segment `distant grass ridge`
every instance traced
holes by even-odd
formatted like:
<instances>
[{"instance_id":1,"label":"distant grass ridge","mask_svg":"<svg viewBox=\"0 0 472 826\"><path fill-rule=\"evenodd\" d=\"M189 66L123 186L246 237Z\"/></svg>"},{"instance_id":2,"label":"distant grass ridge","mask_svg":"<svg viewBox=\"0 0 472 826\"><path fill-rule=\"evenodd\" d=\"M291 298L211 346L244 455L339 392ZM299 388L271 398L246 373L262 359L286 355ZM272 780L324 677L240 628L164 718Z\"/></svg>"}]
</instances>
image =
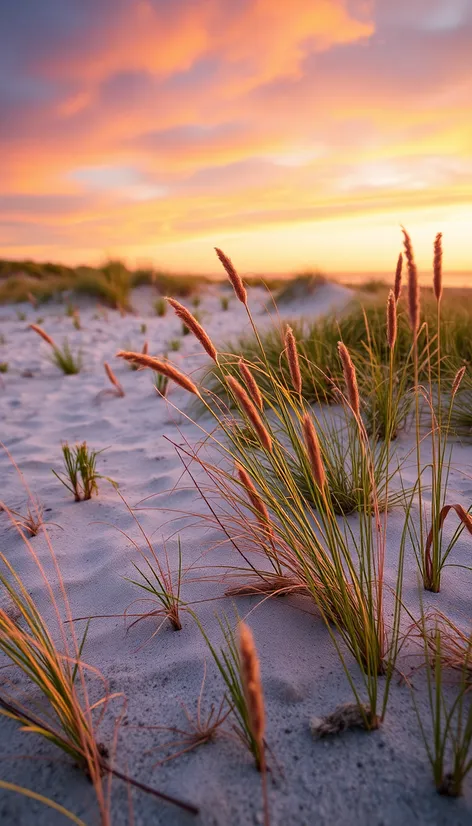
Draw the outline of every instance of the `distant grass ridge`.
<instances>
[{"instance_id":1,"label":"distant grass ridge","mask_svg":"<svg viewBox=\"0 0 472 826\"><path fill-rule=\"evenodd\" d=\"M21 302L33 300L40 304L67 292L93 297L114 308L129 309L131 289L143 285L154 286L158 295L190 296L203 285L212 282L209 278L203 275L171 274L151 268L143 268L131 270L119 259L108 260L100 267L81 266L73 267L49 262L41 263L28 260L20 261L0 259L0 304Z\"/></svg>"}]
</instances>

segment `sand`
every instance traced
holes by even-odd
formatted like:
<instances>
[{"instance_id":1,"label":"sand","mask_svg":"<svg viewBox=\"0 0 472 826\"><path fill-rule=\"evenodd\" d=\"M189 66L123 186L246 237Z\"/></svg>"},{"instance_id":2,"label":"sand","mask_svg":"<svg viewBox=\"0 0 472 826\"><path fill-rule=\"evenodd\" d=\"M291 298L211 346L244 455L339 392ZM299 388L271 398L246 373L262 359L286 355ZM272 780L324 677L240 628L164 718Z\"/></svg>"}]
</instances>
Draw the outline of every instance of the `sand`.
<instances>
[{"instance_id":1,"label":"sand","mask_svg":"<svg viewBox=\"0 0 472 826\"><path fill-rule=\"evenodd\" d=\"M207 668L204 708L220 701L224 688L193 619L183 614L183 631L175 632L167 625L154 637L157 623L151 618L131 628L122 615L140 595L128 580L139 555L120 530L139 538L133 521L112 485L101 480L99 497L76 504L50 471L61 468L61 441L86 441L94 449L108 448L99 458L99 470L119 483L121 493L132 506L148 498L137 515L160 551L165 541L172 567L177 565L177 538L180 534L186 576L182 596L193 604L211 640L221 640L215 610L234 616L218 566L242 564L232 549L197 516L207 514L206 505L183 471L173 443L196 445L202 433L174 408L188 409L188 396L173 386L168 403L156 396L149 371L135 372L113 357L118 348L140 349L146 338L151 353L162 354L168 341L180 334L180 322L170 313L162 319L152 315L151 292L142 288L134 297L137 314L122 317L112 310L102 319L86 301L81 309L82 329L75 331L62 306L23 307L27 320L18 320L15 307L0 307L0 360L10 363L0 389L0 436L46 510L45 515L74 616L119 615L91 621L83 659L104 673L112 691L123 692L128 703L119 733L116 765L140 780L200 806L198 819L138 792L133 792L131 820L126 785L113 782L112 808L113 824L235 826L262 823L261 781L249 755L235 739L222 738L158 767L154 764L169 752L155 750L157 745L173 737L150 726L184 726L183 702L194 714L206 660ZM457 825L472 823L472 776L467 779L462 799L447 799L437 796L408 687L400 678L395 679L385 724L375 733L355 731L316 743L310 734L309 721L352 699L347 680L323 623L304 599L288 598L265 601L238 599L237 610L251 624L260 655L267 714L267 740L271 750L270 808L272 826L354 826ZM93 789L85 777L48 743L21 732L13 722L0 717L0 778L48 795L91 824L99 822ZM440 595L425 594L425 603L439 608L468 630L470 620L470 572L460 568L447 568ZM200 309L206 329L218 345L248 329L244 308L232 297L229 312L220 312L217 287L204 295ZM0 513L1 546L48 617L51 613L46 591L20 537ZM53 826L67 822L61 816L32 801L0 790L0 824ZM44 327L58 342L67 334L73 347L82 347L85 368L77 376L64 376L47 360L48 348L27 327L41 315ZM283 317L311 316L344 306L351 293L339 285L325 285L306 302L282 308ZM450 500L469 506L472 493L472 447L455 445ZM0 452L1 497L10 507L21 511L28 498L5 452ZM404 513L399 508L389 514L387 582L393 585ZM189 374L205 362L199 344L189 334L172 360ZM404 598L411 611L418 611L417 567L410 549L406 559ZM126 390L125 398L97 397L108 385L102 365L107 360ZM472 538L464 534L454 550L454 563L469 564ZM259 322L266 323L264 292L251 290L251 305ZM32 540L57 589L43 535ZM413 676L419 710L425 713L424 673ZM406 456L413 442L408 432L398 440L398 452ZM101 732L103 741L111 741L114 720L110 714ZM400 664L406 672L415 664L411 647ZM416 478L410 459L403 473L406 485ZM445 530L450 536L456 525L453 517ZM212 419L203 417L198 424L210 428Z\"/></svg>"}]
</instances>

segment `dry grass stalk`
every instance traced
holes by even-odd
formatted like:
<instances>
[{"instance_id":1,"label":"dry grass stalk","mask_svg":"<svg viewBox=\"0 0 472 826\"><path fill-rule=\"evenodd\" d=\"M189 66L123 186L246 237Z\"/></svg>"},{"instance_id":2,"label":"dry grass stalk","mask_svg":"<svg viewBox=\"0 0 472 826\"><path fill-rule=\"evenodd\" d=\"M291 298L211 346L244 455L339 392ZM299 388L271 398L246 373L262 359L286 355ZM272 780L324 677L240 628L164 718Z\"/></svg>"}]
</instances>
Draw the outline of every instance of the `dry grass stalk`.
<instances>
[{"instance_id":1,"label":"dry grass stalk","mask_svg":"<svg viewBox=\"0 0 472 826\"><path fill-rule=\"evenodd\" d=\"M57 346L55 342L49 334L47 334L45 330L39 326L35 324L29 324L30 328L38 334L42 339L48 343L51 347L56 348Z\"/></svg>"},{"instance_id":2,"label":"dry grass stalk","mask_svg":"<svg viewBox=\"0 0 472 826\"><path fill-rule=\"evenodd\" d=\"M104 368L107 376L112 385L116 388L117 395L121 397L125 397L125 392L121 384L117 378L109 364L106 362L104 362Z\"/></svg>"},{"instance_id":3,"label":"dry grass stalk","mask_svg":"<svg viewBox=\"0 0 472 826\"><path fill-rule=\"evenodd\" d=\"M320 447L317 433L310 415L307 412L302 419L302 427L304 439L311 468L315 482L321 491L323 490L326 482L326 477L324 465L322 460Z\"/></svg>"},{"instance_id":4,"label":"dry grass stalk","mask_svg":"<svg viewBox=\"0 0 472 826\"><path fill-rule=\"evenodd\" d=\"M408 278L408 304L410 323L413 332L416 336L418 330L419 324L420 297L417 268L414 258L412 245L410 237L406 230L402 228L404 239L404 243L405 255L407 260Z\"/></svg>"},{"instance_id":5,"label":"dry grass stalk","mask_svg":"<svg viewBox=\"0 0 472 826\"><path fill-rule=\"evenodd\" d=\"M291 327L287 324L285 336L285 344L290 374L293 386L296 392L301 396L302 388L302 380L296 340Z\"/></svg>"},{"instance_id":6,"label":"dry grass stalk","mask_svg":"<svg viewBox=\"0 0 472 826\"><path fill-rule=\"evenodd\" d=\"M34 308L36 308L38 303L37 298L31 293L33 292L28 292L27 296L28 300Z\"/></svg>"},{"instance_id":7,"label":"dry grass stalk","mask_svg":"<svg viewBox=\"0 0 472 826\"><path fill-rule=\"evenodd\" d=\"M243 304L247 305L247 292L242 280L231 261L220 248L215 248L216 253L226 272L232 284L235 293L237 297Z\"/></svg>"},{"instance_id":8,"label":"dry grass stalk","mask_svg":"<svg viewBox=\"0 0 472 826\"><path fill-rule=\"evenodd\" d=\"M200 396L200 392L191 379L180 371L172 364L148 355L127 351L119 350L115 356L122 358L126 361L143 367L147 367L156 372L168 377L181 387L191 393Z\"/></svg>"},{"instance_id":9,"label":"dry grass stalk","mask_svg":"<svg viewBox=\"0 0 472 826\"><path fill-rule=\"evenodd\" d=\"M349 403L355 416L359 419L360 415L360 400L357 380L356 371L349 352L344 343L340 341L338 344L338 350L343 369L343 373L347 391L347 395Z\"/></svg>"},{"instance_id":10,"label":"dry grass stalk","mask_svg":"<svg viewBox=\"0 0 472 826\"><path fill-rule=\"evenodd\" d=\"M255 379L250 369L246 364L243 359L240 359L238 364L240 373L245 383L254 404L258 407L260 411L263 411L264 405L262 395Z\"/></svg>"},{"instance_id":11,"label":"dry grass stalk","mask_svg":"<svg viewBox=\"0 0 472 826\"><path fill-rule=\"evenodd\" d=\"M227 380L230 387L252 424L258 436L261 443L270 453L272 449L272 441L271 437L263 423L255 406L242 386L233 376L228 376Z\"/></svg>"},{"instance_id":12,"label":"dry grass stalk","mask_svg":"<svg viewBox=\"0 0 472 826\"><path fill-rule=\"evenodd\" d=\"M471 637L461 629L446 615L440 611L431 611L426 618L432 624L428 626L424 623L417 623L419 634L426 643L431 654L431 667L434 667L438 654L444 666L462 672L466 672L468 677L472 679ZM440 644L438 647L438 627L440 631Z\"/></svg>"},{"instance_id":13,"label":"dry grass stalk","mask_svg":"<svg viewBox=\"0 0 472 826\"><path fill-rule=\"evenodd\" d=\"M387 302L387 336L389 347L392 351L395 345L397 334L397 316L395 295L394 292L390 290Z\"/></svg>"},{"instance_id":14,"label":"dry grass stalk","mask_svg":"<svg viewBox=\"0 0 472 826\"><path fill-rule=\"evenodd\" d=\"M451 393L453 399L459 389L466 371L466 365L462 366L457 372L453 381Z\"/></svg>"},{"instance_id":15,"label":"dry grass stalk","mask_svg":"<svg viewBox=\"0 0 472 826\"><path fill-rule=\"evenodd\" d=\"M241 668L241 680L245 697L251 731L256 742L259 755L259 768L263 771L265 766L264 753L265 714L259 661L252 633L249 627L243 622L239 622L239 649Z\"/></svg>"},{"instance_id":16,"label":"dry grass stalk","mask_svg":"<svg viewBox=\"0 0 472 826\"><path fill-rule=\"evenodd\" d=\"M258 579L257 582L245 582L239 585L229 588L225 592L225 596L235 597L236 596L248 596L267 595L272 594L278 596L283 596L293 594L307 596L311 596L311 593L306 586L294 577L274 575L270 575L262 579Z\"/></svg>"},{"instance_id":17,"label":"dry grass stalk","mask_svg":"<svg viewBox=\"0 0 472 826\"><path fill-rule=\"evenodd\" d=\"M217 351L208 335L202 326L188 309L179 302L172 298L167 297L166 300L174 310L176 314L187 327L195 336L209 356L216 362L217 360Z\"/></svg>"},{"instance_id":18,"label":"dry grass stalk","mask_svg":"<svg viewBox=\"0 0 472 826\"><path fill-rule=\"evenodd\" d=\"M442 296L442 233L437 233L435 238L434 245L433 272L433 286L436 299L439 302Z\"/></svg>"},{"instance_id":19,"label":"dry grass stalk","mask_svg":"<svg viewBox=\"0 0 472 826\"><path fill-rule=\"evenodd\" d=\"M143 345L142 352L142 354L147 355L149 347L148 346L148 341L146 340Z\"/></svg>"},{"instance_id":20,"label":"dry grass stalk","mask_svg":"<svg viewBox=\"0 0 472 826\"><path fill-rule=\"evenodd\" d=\"M394 286L394 291L395 301L399 302L398 301L400 297L402 288L402 273L403 259L401 251L400 253L397 262L395 275Z\"/></svg>"}]
</instances>

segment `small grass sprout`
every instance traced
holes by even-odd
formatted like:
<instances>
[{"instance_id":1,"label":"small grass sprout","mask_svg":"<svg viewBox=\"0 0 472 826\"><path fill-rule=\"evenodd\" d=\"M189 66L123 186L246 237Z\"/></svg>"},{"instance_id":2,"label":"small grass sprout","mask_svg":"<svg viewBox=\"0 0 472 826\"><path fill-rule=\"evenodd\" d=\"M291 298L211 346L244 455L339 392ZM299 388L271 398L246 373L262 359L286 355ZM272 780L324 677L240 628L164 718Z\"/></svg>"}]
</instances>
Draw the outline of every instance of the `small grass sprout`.
<instances>
[{"instance_id":1,"label":"small grass sprout","mask_svg":"<svg viewBox=\"0 0 472 826\"><path fill-rule=\"evenodd\" d=\"M167 303L164 297L160 297L154 302L154 307L157 317L165 317L168 307Z\"/></svg>"},{"instance_id":2,"label":"small grass sprout","mask_svg":"<svg viewBox=\"0 0 472 826\"><path fill-rule=\"evenodd\" d=\"M93 494L98 494L98 479L105 478L96 472L96 458L102 451L89 450L85 441L71 448L67 442L62 444L62 449L65 471L60 474L53 470L54 474L73 495L76 502L85 501L91 499Z\"/></svg>"},{"instance_id":3,"label":"small grass sprout","mask_svg":"<svg viewBox=\"0 0 472 826\"><path fill-rule=\"evenodd\" d=\"M38 334L52 349L51 360L65 375L73 375L80 372L82 365L82 358L80 352L76 355L71 351L67 337L64 341L62 347L56 344L53 338L48 334L39 326L31 323L30 328Z\"/></svg>"}]
</instances>

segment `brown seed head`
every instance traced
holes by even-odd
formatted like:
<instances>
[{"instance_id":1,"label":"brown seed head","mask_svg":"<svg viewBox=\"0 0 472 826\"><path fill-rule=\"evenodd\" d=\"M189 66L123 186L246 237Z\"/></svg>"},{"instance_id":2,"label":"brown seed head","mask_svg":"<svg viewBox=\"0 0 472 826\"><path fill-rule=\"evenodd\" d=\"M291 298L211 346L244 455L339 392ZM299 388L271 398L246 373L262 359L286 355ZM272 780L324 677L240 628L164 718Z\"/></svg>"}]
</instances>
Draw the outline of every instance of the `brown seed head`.
<instances>
[{"instance_id":1,"label":"brown seed head","mask_svg":"<svg viewBox=\"0 0 472 826\"><path fill-rule=\"evenodd\" d=\"M359 419L360 413L360 403L356 372L356 371L349 352L344 343L340 341L338 344L338 350L342 364L344 378L346 386L348 400L355 416Z\"/></svg>"},{"instance_id":2,"label":"brown seed head","mask_svg":"<svg viewBox=\"0 0 472 826\"><path fill-rule=\"evenodd\" d=\"M414 259L413 250L410 237L403 227L404 243L405 255L407 260L408 278L408 303L410 323L413 332L416 336L418 330L419 324L420 298L417 269Z\"/></svg>"},{"instance_id":3,"label":"brown seed head","mask_svg":"<svg viewBox=\"0 0 472 826\"><path fill-rule=\"evenodd\" d=\"M454 397L459 389L466 371L466 367L464 364L457 372L454 379L452 386L452 397Z\"/></svg>"},{"instance_id":4,"label":"brown seed head","mask_svg":"<svg viewBox=\"0 0 472 826\"><path fill-rule=\"evenodd\" d=\"M264 405L263 399L258 385L250 369L243 359L240 359L238 365L241 376L246 385L253 402L258 407L260 411L263 411Z\"/></svg>"},{"instance_id":5,"label":"brown seed head","mask_svg":"<svg viewBox=\"0 0 472 826\"><path fill-rule=\"evenodd\" d=\"M439 302L442 296L442 233L437 233L434 243L433 273L433 286L436 299Z\"/></svg>"},{"instance_id":6,"label":"brown seed head","mask_svg":"<svg viewBox=\"0 0 472 826\"><path fill-rule=\"evenodd\" d=\"M390 290L387 302L387 336L389 348L393 350L396 341L397 333L397 315L396 302L394 292Z\"/></svg>"},{"instance_id":7,"label":"brown seed head","mask_svg":"<svg viewBox=\"0 0 472 826\"><path fill-rule=\"evenodd\" d=\"M45 330L44 330L39 326L35 324L29 324L30 328L33 330L48 343L51 347L56 348L56 344L52 338L52 337L47 334Z\"/></svg>"},{"instance_id":8,"label":"brown seed head","mask_svg":"<svg viewBox=\"0 0 472 826\"><path fill-rule=\"evenodd\" d=\"M300 395L302 391L302 380L299 360L296 340L291 327L287 324L285 336L285 345L289 367L290 374L293 386L296 392Z\"/></svg>"},{"instance_id":9,"label":"brown seed head","mask_svg":"<svg viewBox=\"0 0 472 826\"><path fill-rule=\"evenodd\" d=\"M246 490L248 496L259 519L263 522L266 527L269 523L269 514L264 502L263 501L249 475L243 467L238 463L236 463L236 469L240 480Z\"/></svg>"},{"instance_id":10,"label":"brown seed head","mask_svg":"<svg viewBox=\"0 0 472 826\"><path fill-rule=\"evenodd\" d=\"M251 732L258 746L262 751L265 726L265 713L259 662L251 629L243 622L239 622L239 645L241 680L246 702Z\"/></svg>"},{"instance_id":11,"label":"brown seed head","mask_svg":"<svg viewBox=\"0 0 472 826\"><path fill-rule=\"evenodd\" d=\"M201 344L209 356L216 362L217 360L217 351L205 330L204 329L190 311L179 302L172 298L167 297L166 300L174 310L176 314L193 334Z\"/></svg>"},{"instance_id":12,"label":"brown seed head","mask_svg":"<svg viewBox=\"0 0 472 826\"><path fill-rule=\"evenodd\" d=\"M233 376L228 376L227 380L230 387L254 428L262 445L270 452L272 449L272 440L255 406L242 386Z\"/></svg>"},{"instance_id":13,"label":"brown seed head","mask_svg":"<svg viewBox=\"0 0 472 826\"><path fill-rule=\"evenodd\" d=\"M310 415L307 412L302 419L302 430L309 460L315 482L320 489L323 490L326 480L325 470L322 458L318 437Z\"/></svg>"},{"instance_id":14,"label":"brown seed head","mask_svg":"<svg viewBox=\"0 0 472 826\"><path fill-rule=\"evenodd\" d=\"M142 354L147 355L148 353L148 341L146 340L143 345L142 352Z\"/></svg>"},{"instance_id":15,"label":"brown seed head","mask_svg":"<svg viewBox=\"0 0 472 826\"><path fill-rule=\"evenodd\" d=\"M112 385L116 387L118 394L123 397L126 394L121 384L118 380L112 369L108 363L104 361L104 367L106 374L110 381Z\"/></svg>"},{"instance_id":16,"label":"brown seed head","mask_svg":"<svg viewBox=\"0 0 472 826\"><path fill-rule=\"evenodd\" d=\"M221 249L215 248L216 253L224 268L232 284L235 293L238 298L243 304L247 305L247 293L241 277L240 277L230 259L225 255Z\"/></svg>"},{"instance_id":17,"label":"brown seed head","mask_svg":"<svg viewBox=\"0 0 472 826\"><path fill-rule=\"evenodd\" d=\"M394 289L394 293L395 299L398 303L401 293L402 287L402 273L403 259L401 251L400 253L397 262L395 274Z\"/></svg>"},{"instance_id":18,"label":"brown seed head","mask_svg":"<svg viewBox=\"0 0 472 826\"><path fill-rule=\"evenodd\" d=\"M145 354L119 350L115 356L122 358L126 361L132 363L137 364L143 367L147 367L154 371L166 376L184 389L200 397L199 391L191 379L180 371L170 363Z\"/></svg>"}]
</instances>

